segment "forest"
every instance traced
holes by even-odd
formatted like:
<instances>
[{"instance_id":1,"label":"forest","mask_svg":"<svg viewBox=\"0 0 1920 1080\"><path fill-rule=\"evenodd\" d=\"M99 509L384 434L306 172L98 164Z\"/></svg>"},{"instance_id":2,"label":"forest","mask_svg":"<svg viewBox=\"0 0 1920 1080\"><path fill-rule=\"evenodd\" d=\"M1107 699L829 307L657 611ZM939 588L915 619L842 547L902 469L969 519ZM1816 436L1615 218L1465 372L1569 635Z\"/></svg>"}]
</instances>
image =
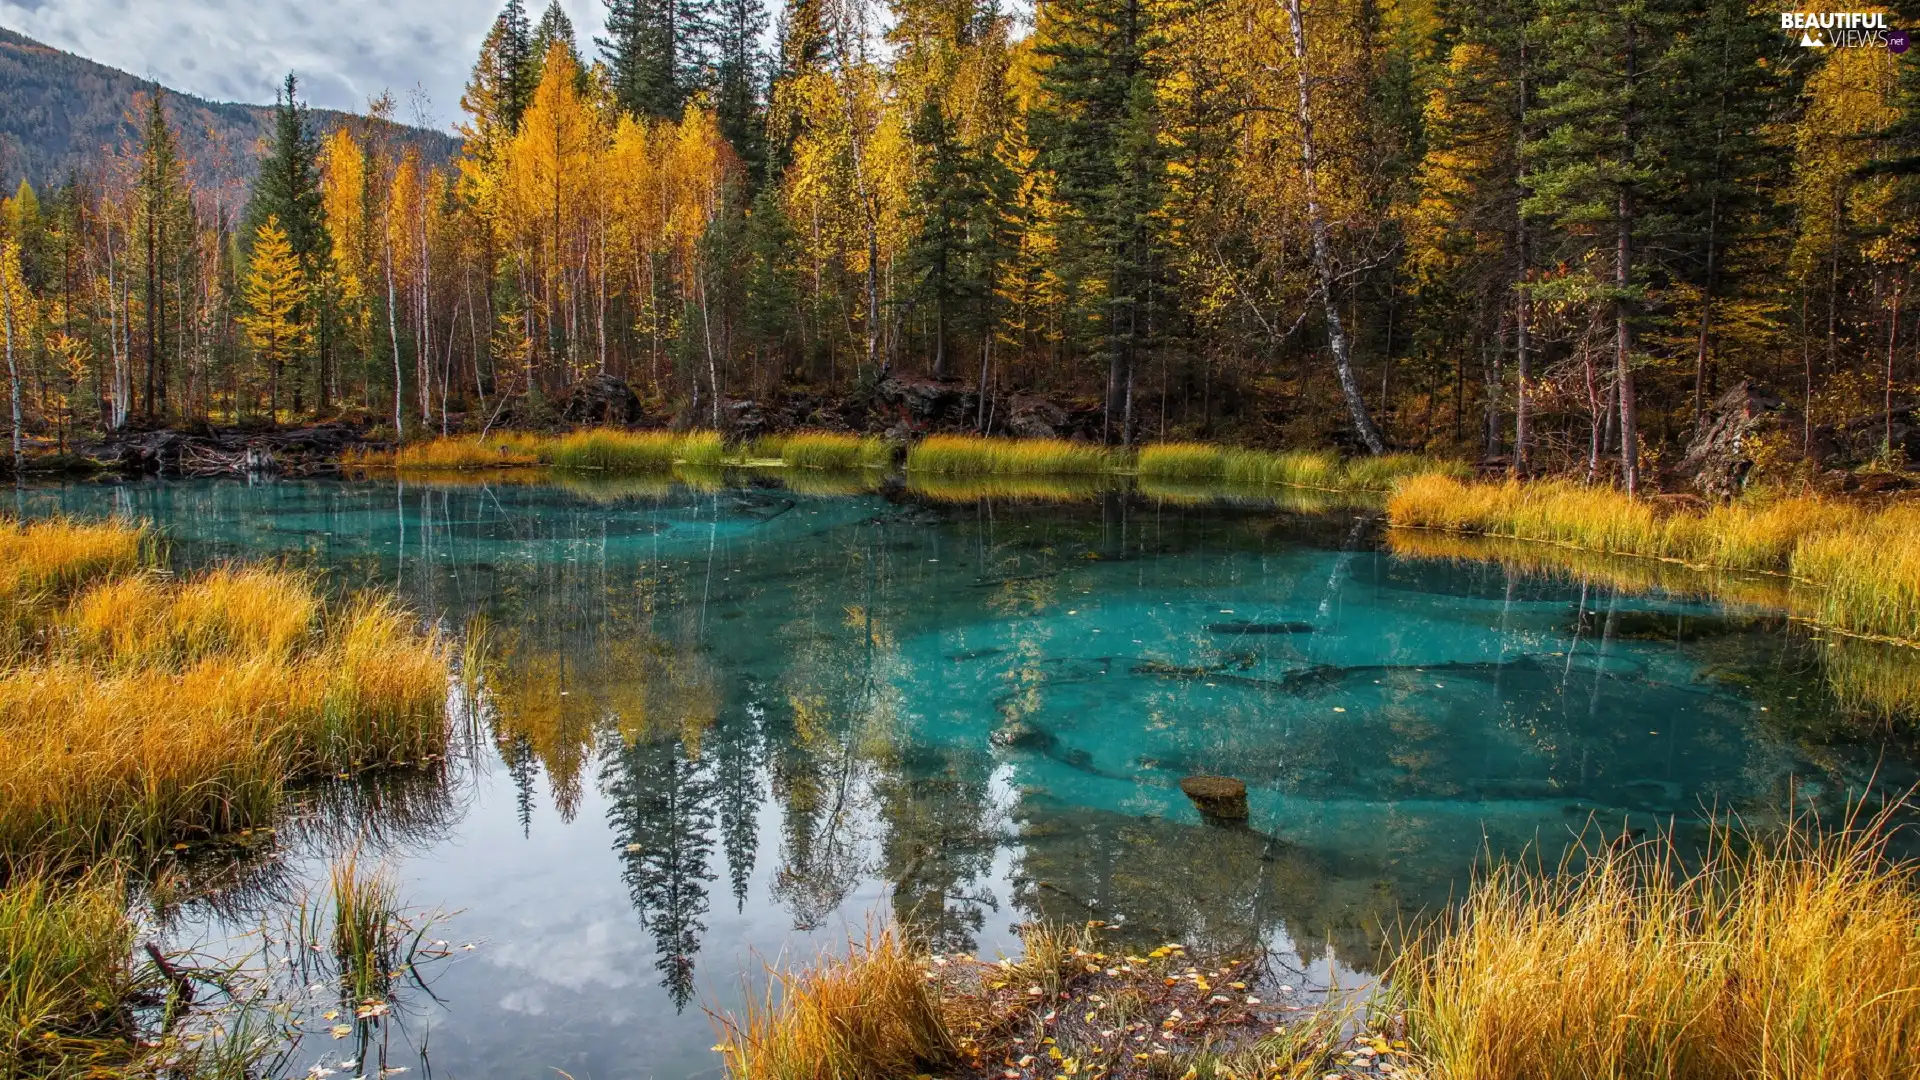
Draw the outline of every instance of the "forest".
<instances>
[{"instance_id":1,"label":"forest","mask_svg":"<svg viewBox=\"0 0 1920 1080\"><path fill-rule=\"evenodd\" d=\"M1920 329L1907 293L1920 207L1920 93L1906 57L1884 46L1807 48L1775 11L1711 0L1057 0L1016 11L989 0L797 0L772 18L762 0L607 0L606 36L581 42L557 0L536 18L511 0L488 31L461 101L461 154L443 167L393 137L391 96L322 131L289 75L250 191L195 185L165 93L141 95L139 141L39 191L23 183L0 214L0 280L15 425L48 442L127 426L359 417L398 437L544 422L573 386L604 375L626 381L657 420L731 431L752 404L803 399L799 423L830 428L892 378L936 379L971 397L974 429L1004 431L1011 394L1076 403L1110 446L1181 437L1379 453L1391 448L1495 460L1520 473L1570 472L1638 488L1675 460L1721 393L1748 383L1784 417L1754 456L1786 470L1837 456L1855 466L1903 468Z\"/></svg>"}]
</instances>

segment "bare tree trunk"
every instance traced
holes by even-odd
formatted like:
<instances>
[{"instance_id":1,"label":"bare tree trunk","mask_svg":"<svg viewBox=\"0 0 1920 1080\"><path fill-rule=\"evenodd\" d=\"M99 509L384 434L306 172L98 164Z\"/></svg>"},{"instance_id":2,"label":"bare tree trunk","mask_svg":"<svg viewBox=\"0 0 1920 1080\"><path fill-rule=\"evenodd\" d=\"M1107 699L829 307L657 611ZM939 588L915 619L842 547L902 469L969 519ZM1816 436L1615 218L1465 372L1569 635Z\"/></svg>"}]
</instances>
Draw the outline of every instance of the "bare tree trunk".
<instances>
[{"instance_id":1,"label":"bare tree trunk","mask_svg":"<svg viewBox=\"0 0 1920 1080\"><path fill-rule=\"evenodd\" d=\"M1310 77L1301 0L1286 0L1298 81L1298 119L1300 124L1302 177L1312 245L1312 255L1338 379L1356 431L1371 453L1380 454L1386 451L1385 440L1371 418L1354 375L1348 341L1337 310L1334 278L1327 223L1317 193L1317 165L1311 109Z\"/></svg>"},{"instance_id":2,"label":"bare tree trunk","mask_svg":"<svg viewBox=\"0 0 1920 1080\"><path fill-rule=\"evenodd\" d=\"M385 274L387 290L387 312L393 359L395 439L404 438L403 401L403 374L401 352L397 334L397 319L395 310L397 301L393 270L392 243L389 235L385 247Z\"/></svg>"},{"instance_id":3,"label":"bare tree trunk","mask_svg":"<svg viewBox=\"0 0 1920 1080\"><path fill-rule=\"evenodd\" d=\"M1885 454L1891 466L1893 459L1892 427L1891 418L1893 392L1893 378L1904 278L1903 273L1896 277L1893 294L1885 372L1884 393L1884 430Z\"/></svg>"},{"instance_id":4,"label":"bare tree trunk","mask_svg":"<svg viewBox=\"0 0 1920 1080\"><path fill-rule=\"evenodd\" d=\"M1624 486L1629 494L1637 493L1639 485L1639 452L1636 419L1635 393L1631 365L1632 336L1631 303L1626 293L1631 283L1634 208L1631 193L1623 187L1617 198L1615 299L1616 377L1619 401L1620 445ZM1630 20L1626 26L1626 78L1630 95L1636 78L1635 27ZM1633 112L1629 105L1622 122L1623 145L1629 154L1634 143Z\"/></svg>"}]
</instances>

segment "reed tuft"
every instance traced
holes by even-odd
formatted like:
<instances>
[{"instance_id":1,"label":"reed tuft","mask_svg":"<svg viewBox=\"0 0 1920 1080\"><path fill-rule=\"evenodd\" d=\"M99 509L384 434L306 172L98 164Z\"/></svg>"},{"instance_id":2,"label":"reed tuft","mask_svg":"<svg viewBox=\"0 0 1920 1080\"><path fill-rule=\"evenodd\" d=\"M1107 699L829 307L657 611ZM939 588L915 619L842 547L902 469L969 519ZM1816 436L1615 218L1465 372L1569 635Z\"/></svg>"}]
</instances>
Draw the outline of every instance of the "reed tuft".
<instances>
[{"instance_id":1,"label":"reed tuft","mask_svg":"<svg viewBox=\"0 0 1920 1080\"><path fill-rule=\"evenodd\" d=\"M788 467L843 471L868 468L885 468L892 464L892 447L881 437L813 431L794 433L783 438L777 455Z\"/></svg>"},{"instance_id":2,"label":"reed tuft","mask_svg":"<svg viewBox=\"0 0 1920 1080\"><path fill-rule=\"evenodd\" d=\"M952 476L965 475L977 476L1104 473L1112 470L1116 462L1113 453L1104 447L1058 439L1017 439L970 436L936 435L925 439L911 447L906 460L906 471Z\"/></svg>"},{"instance_id":3,"label":"reed tuft","mask_svg":"<svg viewBox=\"0 0 1920 1080\"><path fill-rule=\"evenodd\" d=\"M1920 892L1913 864L1889 858L1887 817L1825 833L1801 820L1776 842L1727 833L1701 866L1689 869L1669 837L1634 845L1596 844L1555 873L1507 864L1476 885L1461 912L1404 957L1395 975L1412 1033L1434 1077L1483 1080L1582 1080L1593 1077L1665 1077L1674 1080L1822 1077L1832 1080L1915 1075L1912 1048L1920 1043Z\"/></svg>"},{"instance_id":4,"label":"reed tuft","mask_svg":"<svg viewBox=\"0 0 1920 1080\"><path fill-rule=\"evenodd\" d=\"M952 1062L956 1048L935 990L929 983L917 955L895 931L872 933L844 959L827 959L808 969L776 972L764 999L749 1000L742 1015L720 1017L726 1073L737 1080L885 1080L922 1074Z\"/></svg>"}]
</instances>

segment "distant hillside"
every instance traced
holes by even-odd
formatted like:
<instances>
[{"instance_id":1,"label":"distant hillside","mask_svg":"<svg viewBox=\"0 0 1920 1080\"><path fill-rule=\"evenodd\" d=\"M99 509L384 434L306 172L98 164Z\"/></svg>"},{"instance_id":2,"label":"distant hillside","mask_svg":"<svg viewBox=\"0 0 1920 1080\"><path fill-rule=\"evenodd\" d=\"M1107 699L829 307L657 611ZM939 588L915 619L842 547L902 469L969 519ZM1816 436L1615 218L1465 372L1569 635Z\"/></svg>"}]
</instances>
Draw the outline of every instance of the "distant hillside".
<instances>
[{"instance_id":1,"label":"distant hillside","mask_svg":"<svg viewBox=\"0 0 1920 1080\"><path fill-rule=\"evenodd\" d=\"M101 161L108 150L137 147L138 129L127 116L135 94L151 91L153 83L0 28L0 186L9 194L25 175L37 188ZM272 124L272 106L213 102L168 90L169 111L196 184L250 180ZM458 140L451 135L393 124L394 135L436 161L450 160L458 150ZM364 119L333 110L314 109L315 124L322 133L345 121L364 123Z\"/></svg>"}]
</instances>

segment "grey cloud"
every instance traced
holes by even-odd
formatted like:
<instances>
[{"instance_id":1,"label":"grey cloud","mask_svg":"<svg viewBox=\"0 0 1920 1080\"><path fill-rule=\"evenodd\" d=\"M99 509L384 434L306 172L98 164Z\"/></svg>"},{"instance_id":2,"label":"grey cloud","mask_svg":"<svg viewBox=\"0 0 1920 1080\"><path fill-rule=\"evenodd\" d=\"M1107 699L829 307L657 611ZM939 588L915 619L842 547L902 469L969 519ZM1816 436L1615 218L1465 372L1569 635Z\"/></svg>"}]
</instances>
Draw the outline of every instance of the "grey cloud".
<instances>
[{"instance_id":1,"label":"grey cloud","mask_svg":"<svg viewBox=\"0 0 1920 1080\"><path fill-rule=\"evenodd\" d=\"M0 0L0 24L52 45L202 97L260 103L271 101L283 75L291 69L301 78L304 96L316 106L359 111L370 97L390 89L399 105L402 119L411 119L410 91L418 84L429 97L431 118L443 126L458 118L458 99L479 44L505 0L334 0L317 5L291 0ZM593 35L603 32L604 7L600 0L561 0L576 26L582 50L591 53ZM529 0L527 5L536 19L545 0Z\"/></svg>"}]
</instances>

